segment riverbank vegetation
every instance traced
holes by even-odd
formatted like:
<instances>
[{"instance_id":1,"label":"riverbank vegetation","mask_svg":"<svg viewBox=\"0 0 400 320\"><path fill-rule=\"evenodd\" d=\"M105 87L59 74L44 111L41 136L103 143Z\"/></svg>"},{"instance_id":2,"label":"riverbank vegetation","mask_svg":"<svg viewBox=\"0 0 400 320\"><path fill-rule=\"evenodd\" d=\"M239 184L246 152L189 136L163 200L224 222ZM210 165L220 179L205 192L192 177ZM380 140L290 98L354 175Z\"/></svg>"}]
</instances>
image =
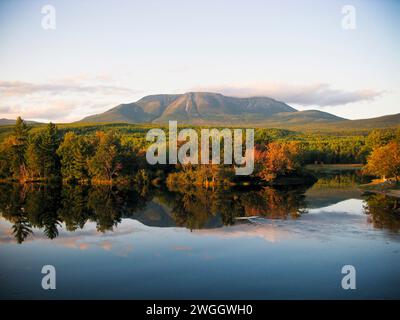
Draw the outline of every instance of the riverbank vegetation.
<instances>
[{"instance_id":1,"label":"riverbank vegetation","mask_svg":"<svg viewBox=\"0 0 400 320\"><path fill-rule=\"evenodd\" d=\"M179 184L201 185L206 187L218 185L247 184L294 184L313 180L304 169L307 164L365 164L365 173L370 175L398 179L400 172L399 147L400 129L387 129L357 132L304 133L278 129L265 129L257 128L255 132L255 170L250 177L236 177L232 165L149 165L146 160L146 150L149 143L145 139L146 134L154 125L110 124L53 124L29 126L19 117L15 125L0 127L0 180L5 181L16 181L21 183L61 181L79 184L144 184L165 182L170 185Z\"/></svg>"}]
</instances>

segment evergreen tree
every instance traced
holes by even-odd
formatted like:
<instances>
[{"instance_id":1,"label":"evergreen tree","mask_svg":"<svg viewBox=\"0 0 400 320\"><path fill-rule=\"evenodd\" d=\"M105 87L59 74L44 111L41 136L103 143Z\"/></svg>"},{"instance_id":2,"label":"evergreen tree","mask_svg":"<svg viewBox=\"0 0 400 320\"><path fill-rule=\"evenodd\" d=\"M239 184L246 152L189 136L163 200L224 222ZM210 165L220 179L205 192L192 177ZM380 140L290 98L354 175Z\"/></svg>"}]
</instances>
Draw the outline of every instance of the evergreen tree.
<instances>
[{"instance_id":1,"label":"evergreen tree","mask_svg":"<svg viewBox=\"0 0 400 320\"><path fill-rule=\"evenodd\" d=\"M43 166L43 157L41 149L42 135L39 134L32 137L30 137L28 145L26 152L26 160L28 176L32 179L44 177L43 176L44 171Z\"/></svg>"},{"instance_id":2,"label":"evergreen tree","mask_svg":"<svg viewBox=\"0 0 400 320\"><path fill-rule=\"evenodd\" d=\"M60 167L59 158L57 154L57 150L59 146L59 141L57 128L54 124L50 122L47 126L44 132L41 137L40 149L43 163L43 178L50 178L58 176Z\"/></svg>"},{"instance_id":3,"label":"evergreen tree","mask_svg":"<svg viewBox=\"0 0 400 320\"><path fill-rule=\"evenodd\" d=\"M12 146L11 151L11 165L14 178L21 180L24 180L26 177L26 161L25 156L29 134L29 128L21 117L18 117L15 125L13 131L13 135L10 137L9 142Z\"/></svg>"},{"instance_id":4,"label":"evergreen tree","mask_svg":"<svg viewBox=\"0 0 400 320\"><path fill-rule=\"evenodd\" d=\"M92 152L91 151L90 145L85 137L79 136L72 132L65 133L64 139L57 151L58 156L60 157L61 165L61 172L63 179L68 180L74 180L79 181L84 180L89 178L88 170L88 165L87 161Z\"/></svg>"},{"instance_id":5,"label":"evergreen tree","mask_svg":"<svg viewBox=\"0 0 400 320\"><path fill-rule=\"evenodd\" d=\"M0 146L0 178L8 178L11 174L10 147L7 142L8 138L5 143L4 141Z\"/></svg>"}]
</instances>

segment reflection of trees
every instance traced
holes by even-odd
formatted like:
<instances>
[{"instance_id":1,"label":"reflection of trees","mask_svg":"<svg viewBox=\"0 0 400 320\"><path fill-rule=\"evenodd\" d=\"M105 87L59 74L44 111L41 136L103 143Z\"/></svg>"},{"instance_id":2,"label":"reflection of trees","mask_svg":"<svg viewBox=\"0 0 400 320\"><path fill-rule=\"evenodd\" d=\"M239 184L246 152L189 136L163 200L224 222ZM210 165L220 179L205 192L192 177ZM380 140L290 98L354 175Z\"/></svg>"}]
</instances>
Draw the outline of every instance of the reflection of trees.
<instances>
[{"instance_id":1,"label":"reflection of trees","mask_svg":"<svg viewBox=\"0 0 400 320\"><path fill-rule=\"evenodd\" d=\"M104 186L90 187L86 186L36 185L19 186L21 185L0 185L0 210L4 218L11 222L14 236L19 243L23 242L32 231L32 227L43 229L44 234L51 239L58 237L58 227L64 222L68 231L73 231L83 227L87 221L96 221L98 231L110 230L120 222L122 217L132 216L137 209L144 207L150 196L148 191L127 189Z\"/></svg>"},{"instance_id":2,"label":"reflection of trees","mask_svg":"<svg viewBox=\"0 0 400 320\"><path fill-rule=\"evenodd\" d=\"M243 198L243 202L246 216L253 216L255 215L275 219L287 219L288 217L295 218L299 217L305 207L304 198L303 194L304 190L298 189L281 190L269 187L264 187L260 192L251 193L247 196Z\"/></svg>"},{"instance_id":3,"label":"reflection of trees","mask_svg":"<svg viewBox=\"0 0 400 320\"><path fill-rule=\"evenodd\" d=\"M122 215L121 208L121 200L111 187L92 187L89 193L88 200L88 205L93 211L94 215L97 225L97 230L103 232L110 230L119 223L120 223Z\"/></svg>"},{"instance_id":4,"label":"reflection of trees","mask_svg":"<svg viewBox=\"0 0 400 320\"><path fill-rule=\"evenodd\" d=\"M186 189L175 189L174 187L173 192L163 193L159 198L171 208L175 222L179 226L185 226L191 229L195 229L203 227L212 216L214 216L214 211L212 207L214 194L203 188L193 188L189 187Z\"/></svg>"},{"instance_id":5,"label":"reflection of trees","mask_svg":"<svg viewBox=\"0 0 400 320\"><path fill-rule=\"evenodd\" d=\"M364 206L364 210L367 215L369 215L369 220L375 228L387 229L394 232L400 232L400 201L395 198L386 196L382 194L373 194L367 198Z\"/></svg>"},{"instance_id":6,"label":"reflection of trees","mask_svg":"<svg viewBox=\"0 0 400 320\"><path fill-rule=\"evenodd\" d=\"M0 191L0 210L4 218L10 221L13 225L12 227L13 233L18 243L22 243L26 239L28 235L32 233L32 225L25 210L24 211L25 193L23 189L19 187L15 188L9 185L2 185Z\"/></svg>"},{"instance_id":7,"label":"reflection of trees","mask_svg":"<svg viewBox=\"0 0 400 320\"><path fill-rule=\"evenodd\" d=\"M15 215L11 221L13 222L13 226L12 227L13 233L18 243L20 244L26 239L28 235L32 233L31 225L28 219L27 219L26 215Z\"/></svg>"},{"instance_id":8,"label":"reflection of trees","mask_svg":"<svg viewBox=\"0 0 400 320\"><path fill-rule=\"evenodd\" d=\"M349 171L351 172L333 173L312 173L319 179L313 186L314 189L323 187L324 188L328 187L331 188L341 188L356 187L358 184L367 182L366 178L358 171Z\"/></svg>"},{"instance_id":9,"label":"reflection of trees","mask_svg":"<svg viewBox=\"0 0 400 320\"><path fill-rule=\"evenodd\" d=\"M306 206L304 202L304 189L299 188L289 189L279 189L268 187L255 190L241 190L230 188L217 187L212 190L200 187L176 186L168 190L137 189L111 186L31 185L23 187L19 185L0 185L0 210L4 218L12 223L12 232L19 243L23 242L32 232L32 228L42 228L47 237L55 238L58 234L60 224L64 223L68 231L73 231L84 227L87 222L92 221L97 224L97 229L102 232L113 229L125 217L135 218L138 211L144 209L155 192L158 200L167 205L171 210L172 216L177 226L182 226L192 229L208 228L235 224L235 217L254 216L259 216L271 219L281 219L296 218L300 216ZM365 210L374 226L398 232L400 228L400 201L383 195L372 195L366 201ZM145 214L151 211L139 211Z\"/></svg>"},{"instance_id":10,"label":"reflection of trees","mask_svg":"<svg viewBox=\"0 0 400 320\"><path fill-rule=\"evenodd\" d=\"M217 187L212 190L200 187L186 186L169 186L169 190L165 190L157 197L171 209L176 225L186 227L190 229L198 229L206 227L214 227L224 225L230 225L235 222L234 217L243 215L243 209L240 205L239 197L229 189Z\"/></svg>"},{"instance_id":11,"label":"reflection of trees","mask_svg":"<svg viewBox=\"0 0 400 320\"><path fill-rule=\"evenodd\" d=\"M150 198L147 186L140 190L123 188L119 188L107 186L97 186L90 188L88 199L88 206L93 212L93 217L97 224L98 231L104 232L108 230L111 230L121 222L121 218L126 217L132 217L137 210L145 207L145 205Z\"/></svg>"},{"instance_id":12,"label":"reflection of trees","mask_svg":"<svg viewBox=\"0 0 400 320\"><path fill-rule=\"evenodd\" d=\"M32 231L31 227L42 228L47 237L54 238L58 236L58 227L60 223L57 213L60 203L60 190L58 186L46 185L14 185L12 186L2 186L2 197L0 200L1 212L6 219L13 223L13 233L19 243L23 242Z\"/></svg>"},{"instance_id":13,"label":"reflection of trees","mask_svg":"<svg viewBox=\"0 0 400 320\"><path fill-rule=\"evenodd\" d=\"M302 189L285 190L278 190L274 188L267 187L257 191L242 191L220 188L210 190L203 188L191 188L186 186L181 188L175 186L170 188L171 195L168 197L164 197L164 201L171 207L175 219L178 226L185 226L192 229L205 227L214 217L219 217L220 224L227 225L235 224L235 217L248 216L261 216L269 218L276 218L285 219L288 217L297 218L302 212L302 208L305 208L304 198Z\"/></svg>"},{"instance_id":14,"label":"reflection of trees","mask_svg":"<svg viewBox=\"0 0 400 320\"><path fill-rule=\"evenodd\" d=\"M94 215L90 208L88 204L88 193L89 189L87 186L75 185L65 185L62 190L62 196L61 205L58 211L59 217L65 224L67 231L74 231L78 229L82 229L87 221L90 219L95 220Z\"/></svg>"},{"instance_id":15,"label":"reflection of trees","mask_svg":"<svg viewBox=\"0 0 400 320\"><path fill-rule=\"evenodd\" d=\"M218 194L215 203L216 210L217 210L221 217L222 223L225 225L233 225L235 222L235 217L239 217L244 216L244 209L241 203L242 197L236 193L232 193L227 190L221 190ZM229 194L229 196L225 196L225 194Z\"/></svg>"},{"instance_id":16,"label":"reflection of trees","mask_svg":"<svg viewBox=\"0 0 400 320\"><path fill-rule=\"evenodd\" d=\"M48 238L52 239L58 236L58 228L60 225L60 221L57 212L60 206L60 187L57 185L30 185L29 189L26 193L26 202L25 209L32 224L32 226L43 229Z\"/></svg>"}]
</instances>

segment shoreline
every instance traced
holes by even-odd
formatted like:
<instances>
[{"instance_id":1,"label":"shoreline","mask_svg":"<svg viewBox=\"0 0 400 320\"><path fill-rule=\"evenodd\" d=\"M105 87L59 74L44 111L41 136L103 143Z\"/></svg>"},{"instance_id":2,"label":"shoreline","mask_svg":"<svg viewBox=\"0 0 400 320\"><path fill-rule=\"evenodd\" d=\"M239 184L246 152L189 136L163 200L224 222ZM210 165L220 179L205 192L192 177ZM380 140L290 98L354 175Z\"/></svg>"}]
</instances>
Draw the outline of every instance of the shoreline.
<instances>
[{"instance_id":1,"label":"shoreline","mask_svg":"<svg viewBox=\"0 0 400 320\"><path fill-rule=\"evenodd\" d=\"M400 198L400 182L396 182L391 180L384 181L380 179L376 179L369 182L371 183L360 185L359 188L361 191L366 192L378 194L382 194L388 196L398 198Z\"/></svg>"}]
</instances>

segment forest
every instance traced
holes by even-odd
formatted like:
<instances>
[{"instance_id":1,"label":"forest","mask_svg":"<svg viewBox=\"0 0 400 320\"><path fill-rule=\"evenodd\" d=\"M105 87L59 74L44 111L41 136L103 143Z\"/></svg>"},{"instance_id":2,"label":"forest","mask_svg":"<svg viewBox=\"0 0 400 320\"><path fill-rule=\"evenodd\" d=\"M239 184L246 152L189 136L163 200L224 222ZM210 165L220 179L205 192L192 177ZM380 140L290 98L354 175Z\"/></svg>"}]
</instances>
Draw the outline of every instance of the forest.
<instances>
[{"instance_id":1,"label":"forest","mask_svg":"<svg viewBox=\"0 0 400 320\"><path fill-rule=\"evenodd\" d=\"M255 169L251 177L239 179L235 177L232 165L192 165L188 164L166 165L149 165L146 160L146 149L149 144L145 138L146 132L155 126L149 125L115 124L63 124L29 125L19 117L14 126L0 126L0 181L15 181L20 183L62 181L66 183L83 184L127 184L134 183L139 185L155 183L203 185L207 187L222 184L253 183L272 183L283 177L304 176L304 167L308 164L364 164L363 173L385 179L393 179L397 181L400 176L400 128L334 132L299 132L281 129L255 128ZM203 127L195 127L196 131Z\"/></svg>"}]
</instances>

